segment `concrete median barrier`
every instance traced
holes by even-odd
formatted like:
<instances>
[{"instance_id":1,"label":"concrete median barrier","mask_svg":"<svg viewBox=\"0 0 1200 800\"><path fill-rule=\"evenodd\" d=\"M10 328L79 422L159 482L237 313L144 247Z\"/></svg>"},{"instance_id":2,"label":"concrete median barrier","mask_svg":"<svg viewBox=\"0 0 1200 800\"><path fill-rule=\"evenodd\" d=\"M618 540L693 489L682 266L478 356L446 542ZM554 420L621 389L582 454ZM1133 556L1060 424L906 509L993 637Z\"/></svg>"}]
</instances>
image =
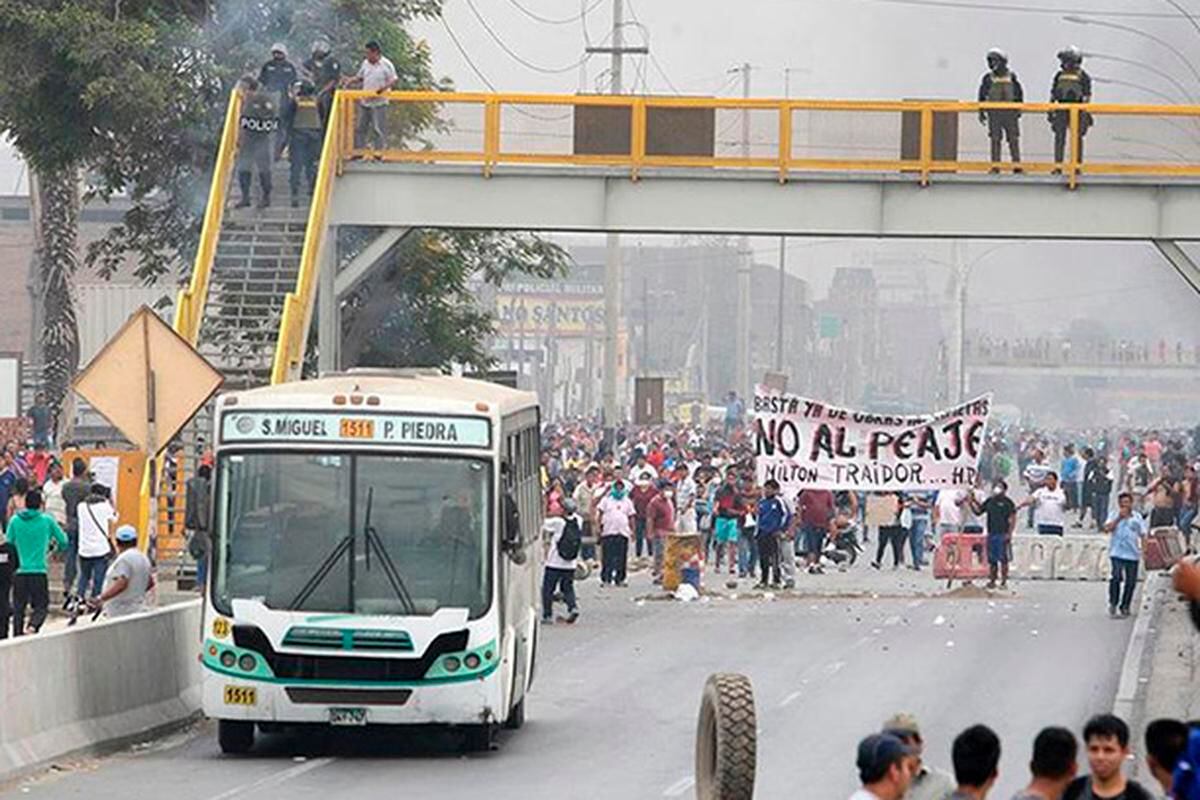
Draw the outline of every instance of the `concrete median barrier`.
<instances>
[{"instance_id":1,"label":"concrete median barrier","mask_svg":"<svg viewBox=\"0 0 1200 800\"><path fill-rule=\"evenodd\" d=\"M80 623L76 628L0 642L0 783L64 756L119 744L190 719L200 713L201 671L197 657L201 602L194 600L122 619Z\"/></svg>"}]
</instances>

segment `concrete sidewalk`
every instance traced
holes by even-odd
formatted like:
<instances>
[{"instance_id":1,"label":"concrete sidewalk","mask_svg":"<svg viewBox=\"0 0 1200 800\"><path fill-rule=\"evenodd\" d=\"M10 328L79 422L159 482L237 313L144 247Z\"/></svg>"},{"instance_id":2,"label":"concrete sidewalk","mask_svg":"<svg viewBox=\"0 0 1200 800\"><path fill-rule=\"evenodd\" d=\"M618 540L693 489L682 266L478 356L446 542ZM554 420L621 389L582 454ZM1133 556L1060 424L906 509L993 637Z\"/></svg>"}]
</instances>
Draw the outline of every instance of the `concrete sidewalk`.
<instances>
[{"instance_id":1,"label":"concrete sidewalk","mask_svg":"<svg viewBox=\"0 0 1200 800\"><path fill-rule=\"evenodd\" d=\"M1151 621L1150 638L1140 680L1144 685L1141 702L1135 707L1135 717L1131 724L1135 737L1134 743L1139 752L1144 749L1142 735L1148 722L1158 718L1169 717L1186 721L1200 717L1200 639L1190 617L1188 602L1168 588L1155 616Z\"/></svg>"}]
</instances>

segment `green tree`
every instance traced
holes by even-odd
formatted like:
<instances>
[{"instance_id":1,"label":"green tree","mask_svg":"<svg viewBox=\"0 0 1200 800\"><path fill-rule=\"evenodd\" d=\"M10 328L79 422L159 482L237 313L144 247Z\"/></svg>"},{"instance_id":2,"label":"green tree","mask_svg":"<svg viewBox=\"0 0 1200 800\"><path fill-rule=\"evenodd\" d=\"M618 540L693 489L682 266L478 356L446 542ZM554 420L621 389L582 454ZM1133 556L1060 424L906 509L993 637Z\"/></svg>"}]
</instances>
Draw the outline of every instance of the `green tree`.
<instances>
[{"instance_id":1,"label":"green tree","mask_svg":"<svg viewBox=\"0 0 1200 800\"><path fill-rule=\"evenodd\" d=\"M480 281L497 287L514 275L545 279L564 276L570 259L559 246L530 234L483 231L417 230L407 236L392 260L363 283L343 308L343 360L346 366L385 366L392 367L465 365L477 370L487 370L495 361L486 351L486 341L494 332L494 316L479 305L476 294Z\"/></svg>"},{"instance_id":2,"label":"green tree","mask_svg":"<svg viewBox=\"0 0 1200 800\"><path fill-rule=\"evenodd\" d=\"M0 0L0 131L8 136L32 169L38 239L35 280L44 322L40 336L47 398L57 418L78 365L79 349L72 280L79 266L78 215L81 191L109 194L161 182L147 154L166 155L159 142L174 139L173 126L186 127L196 106L185 104L168 120L160 112L182 95L202 95L207 87L190 68L189 44L197 16L197 3L81 0Z\"/></svg>"}]
</instances>

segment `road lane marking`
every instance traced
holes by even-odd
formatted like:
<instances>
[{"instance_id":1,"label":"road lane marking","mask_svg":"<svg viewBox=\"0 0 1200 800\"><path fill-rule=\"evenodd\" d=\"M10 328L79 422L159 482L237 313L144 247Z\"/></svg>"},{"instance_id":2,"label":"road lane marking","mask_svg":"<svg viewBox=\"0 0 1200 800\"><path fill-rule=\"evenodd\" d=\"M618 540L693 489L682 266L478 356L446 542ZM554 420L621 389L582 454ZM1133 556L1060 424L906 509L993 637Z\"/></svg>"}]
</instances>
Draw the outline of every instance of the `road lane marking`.
<instances>
[{"instance_id":1,"label":"road lane marking","mask_svg":"<svg viewBox=\"0 0 1200 800\"><path fill-rule=\"evenodd\" d=\"M826 677L832 677L838 673L842 668L846 666L846 662L842 661L838 661L827 665L824 667L823 672Z\"/></svg>"},{"instance_id":2,"label":"road lane marking","mask_svg":"<svg viewBox=\"0 0 1200 800\"><path fill-rule=\"evenodd\" d=\"M693 776L688 776L681 779L665 789L663 793L663 797L677 797L681 796L689 790L695 783Z\"/></svg>"},{"instance_id":3,"label":"road lane marking","mask_svg":"<svg viewBox=\"0 0 1200 800\"><path fill-rule=\"evenodd\" d=\"M311 760L272 774L246 784L238 786L216 795L211 796L208 800L230 800L243 796L248 796L262 790L275 787L301 775L332 763L333 757L324 757Z\"/></svg>"},{"instance_id":4,"label":"road lane marking","mask_svg":"<svg viewBox=\"0 0 1200 800\"><path fill-rule=\"evenodd\" d=\"M785 697L780 704L779 708L784 708L791 704L802 696L802 692L798 691L795 691Z\"/></svg>"},{"instance_id":5,"label":"road lane marking","mask_svg":"<svg viewBox=\"0 0 1200 800\"><path fill-rule=\"evenodd\" d=\"M885 627L889 627L897 625L901 622L901 617L897 615L893 615L886 618L883 624Z\"/></svg>"}]
</instances>

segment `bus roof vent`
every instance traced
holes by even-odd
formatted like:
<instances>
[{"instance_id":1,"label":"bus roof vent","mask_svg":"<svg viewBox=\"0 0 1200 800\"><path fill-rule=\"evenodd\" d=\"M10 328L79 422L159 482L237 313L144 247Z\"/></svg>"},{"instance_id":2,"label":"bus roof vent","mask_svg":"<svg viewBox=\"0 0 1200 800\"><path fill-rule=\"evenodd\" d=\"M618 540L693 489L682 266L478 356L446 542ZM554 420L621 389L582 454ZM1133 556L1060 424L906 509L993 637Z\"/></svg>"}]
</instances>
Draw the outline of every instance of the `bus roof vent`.
<instances>
[{"instance_id":1,"label":"bus roof vent","mask_svg":"<svg viewBox=\"0 0 1200 800\"><path fill-rule=\"evenodd\" d=\"M441 377L446 373L435 367L384 368L372 367L365 368L352 368L344 372L333 374L351 377L379 377L402 378Z\"/></svg>"}]
</instances>

